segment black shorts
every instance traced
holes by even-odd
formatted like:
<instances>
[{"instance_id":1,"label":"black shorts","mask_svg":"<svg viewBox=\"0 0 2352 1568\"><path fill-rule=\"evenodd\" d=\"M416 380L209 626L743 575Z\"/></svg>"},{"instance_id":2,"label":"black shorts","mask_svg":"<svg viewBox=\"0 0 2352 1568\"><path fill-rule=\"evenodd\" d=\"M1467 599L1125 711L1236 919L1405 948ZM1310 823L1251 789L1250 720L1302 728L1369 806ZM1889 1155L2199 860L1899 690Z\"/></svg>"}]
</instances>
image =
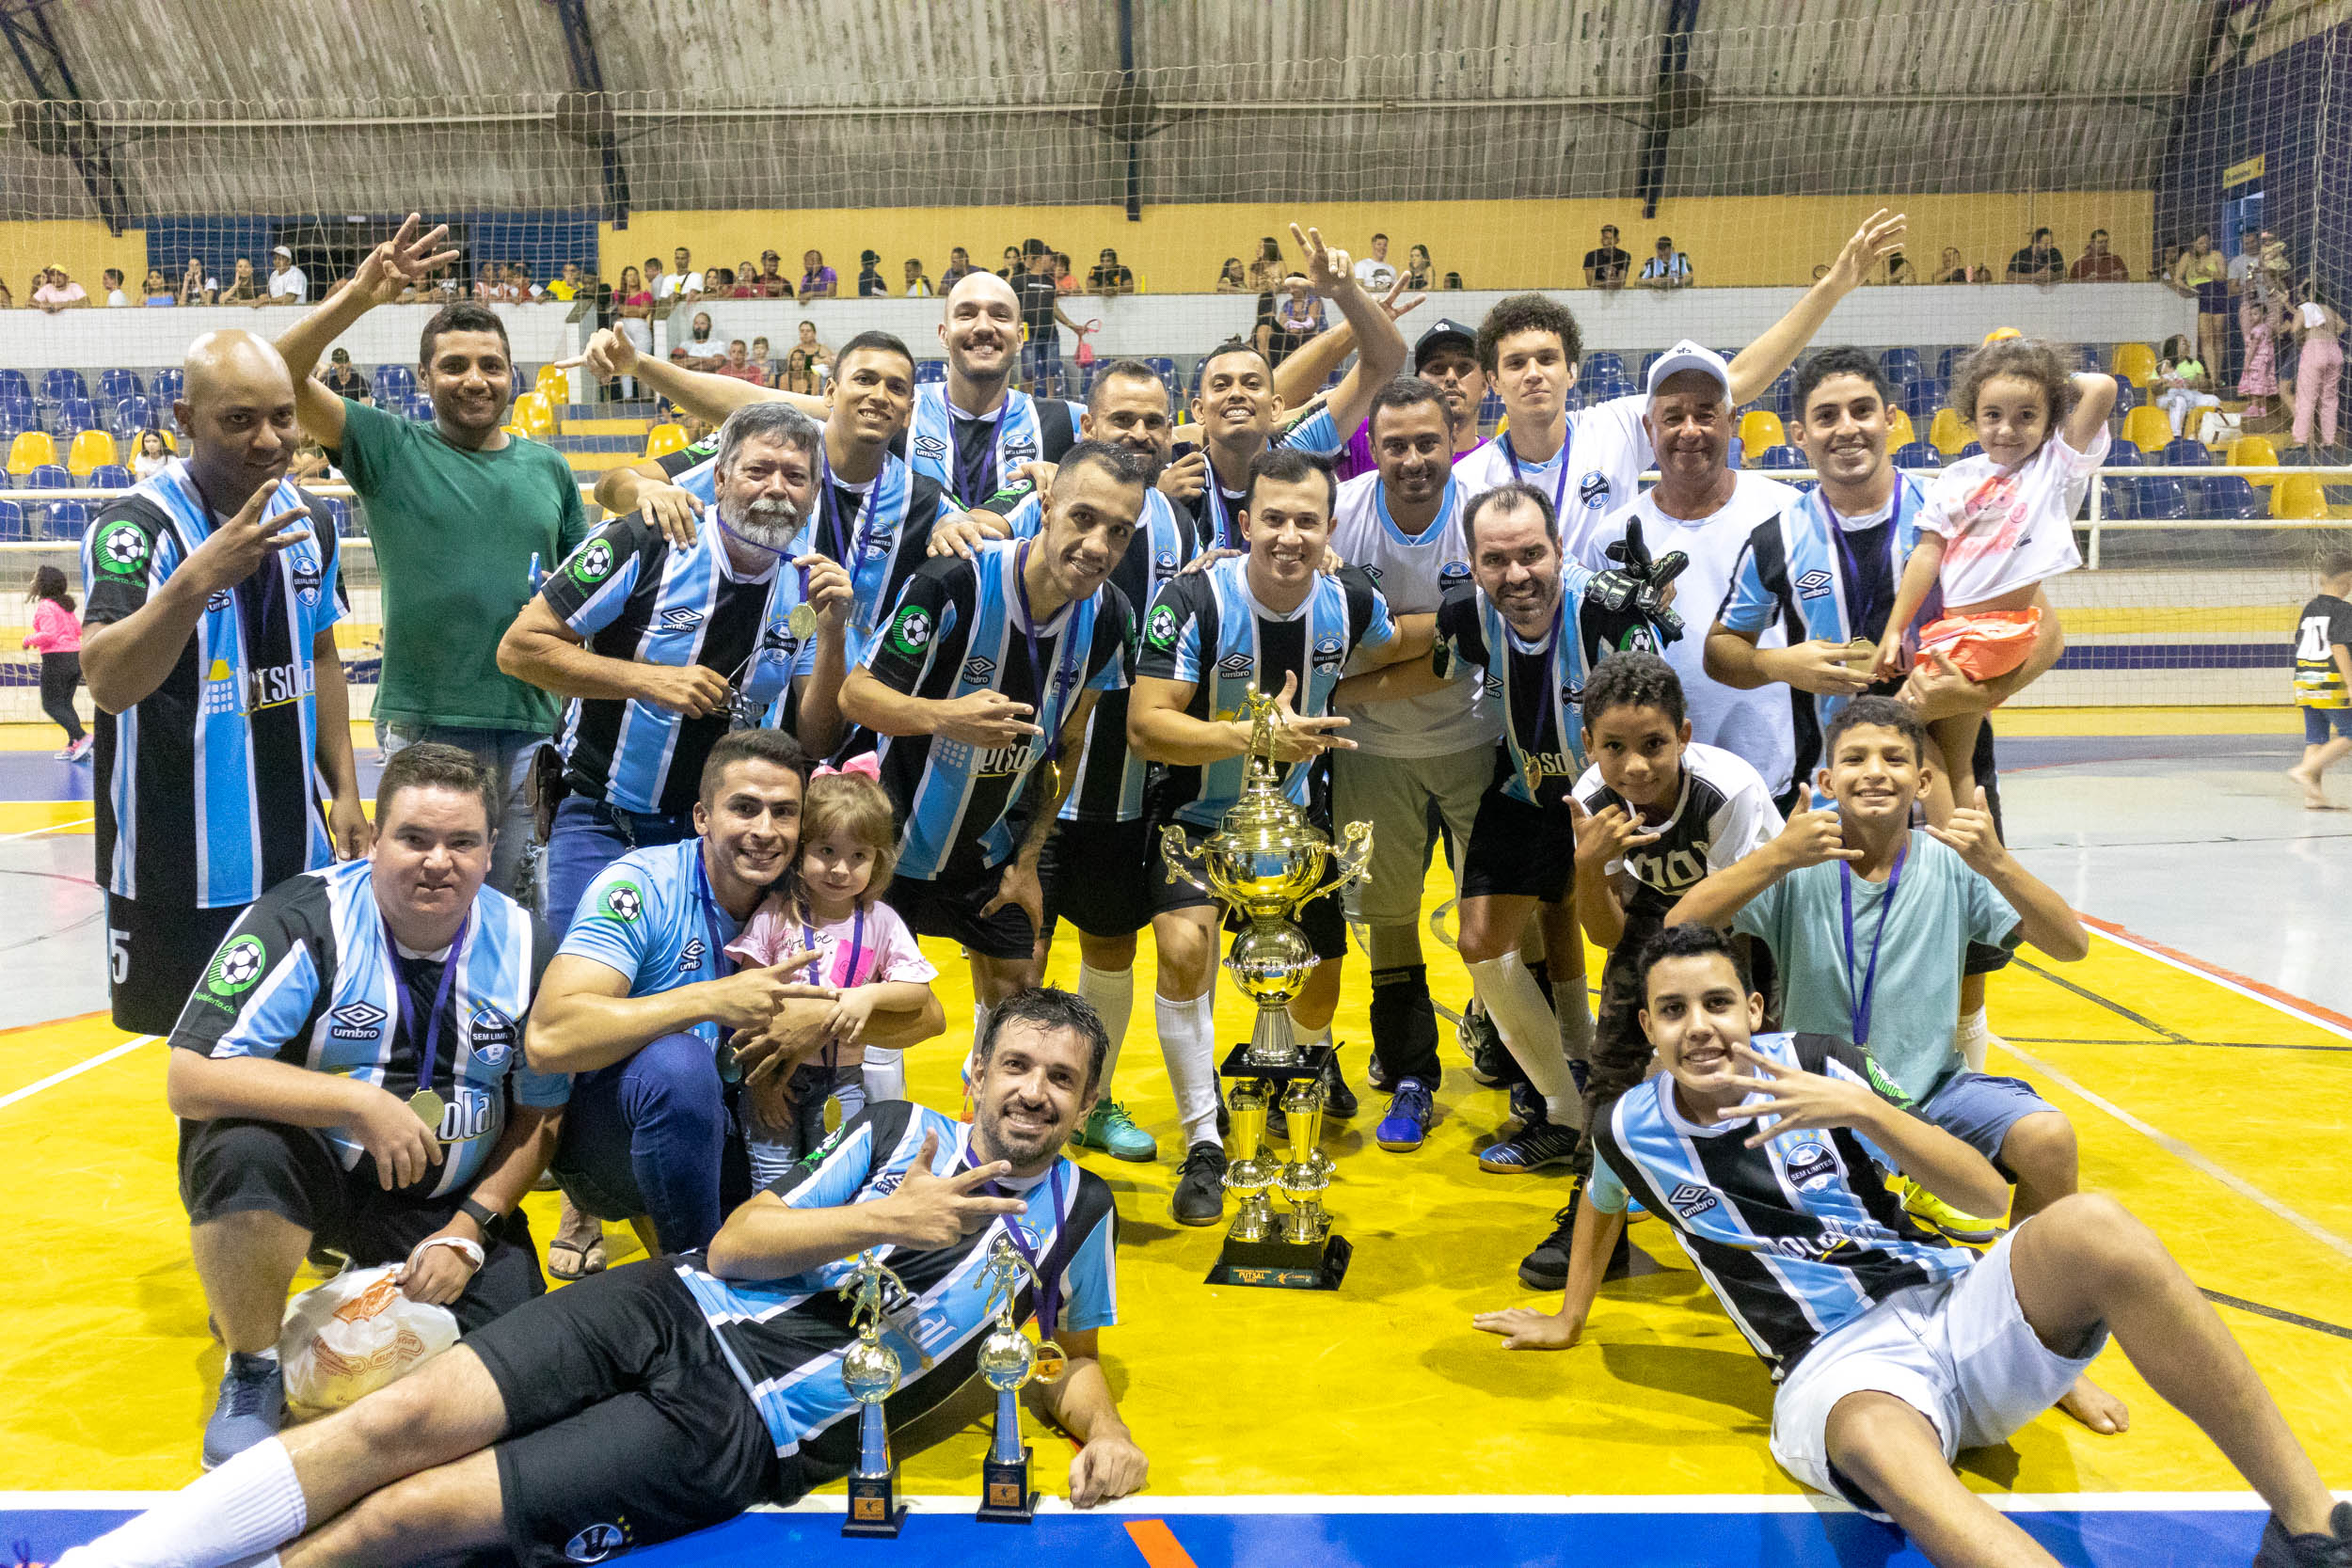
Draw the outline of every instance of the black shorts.
<instances>
[{"instance_id":1,"label":"black shorts","mask_svg":"<svg viewBox=\"0 0 2352 1568\"><path fill-rule=\"evenodd\" d=\"M883 900L898 912L914 933L955 941L974 955L1009 961L1025 960L1034 957L1036 935L1028 915L1017 903L1008 903L990 914L981 911L997 896L1005 868L1004 864L971 873L949 872L931 879L895 877L883 892Z\"/></svg>"},{"instance_id":2,"label":"black shorts","mask_svg":"<svg viewBox=\"0 0 2352 1568\"><path fill-rule=\"evenodd\" d=\"M1573 886L1575 841L1571 816L1565 804L1535 806L1505 794L1500 776L1481 800L1464 858L1460 890L1462 897L1499 896L1531 896L1549 904L1566 899Z\"/></svg>"},{"instance_id":3,"label":"black shorts","mask_svg":"<svg viewBox=\"0 0 2352 1568\"><path fill-rule=\"evenodd\" d=\"M420 1242L449 1225L466 1194L413 1198L381 1189L373 1161L363 1157L356 1170L344 1171L320 1131L281 1123L238 1118L180 1122L179 1168L181 1194L192 1226L230 1214L262 1210L279 1215L363 1267L402 1262ZM527 1221L519 1211L503 1216L485 1242L485 1261L450 1309L469 1334L547 1291Z\"/></svg>"},{"instance_id":4,"label":"black shorts","mask_svg":"<svg viewBox=\"0 0 2352 1568\"><path fill-rule=\"evenodd\" d=\"M1316 958L1328 961L1343 958L1347 945L1346 921L1343 895L1335 892L1313 898L1292 912L1291 918L1306 937ZM1210 905L1216 901L1187 881L1168 879L1167 860L1159 847L1159 834L1155 827L1150 837L1153 849L1146 880L1152 913L1156 914ZM1213 835L1216 830L1179 822L1188 843L1198 845ZM1229 909L1222 923L1227 931L1240 931L1248 922ZM1313 825L1328 832L1327 824L1318 822Z\"/></svg>"},{"instance_id":5,"label":"black shorts","mask_svg":"<svg viewBox=\"0 0 2352 1568\"><path fill-rule=\"evenodd\" d=\"M771 1434L724 1357L720 1342L667 1259L651 1259L591 1275L465 1338L501 1393L508 1434L494 1446L509 1544L523 1565L593 1562L724 1522L755 1504L795 1502L807 1489L797 1462L780 1460Z\"/></svg>"},{"instance_id":6,"label":"black shorts","mask_svg":"<svg viewBox=\"0 0 2352 1568\"><path fill-rule=\"evenodd\" d=\"M1128 937L1149 926L1152 911L1148 883L1162 872L1150 822L1139 819L1126 822L1067 820L1058 823L1045 847L1041 864L1047 928L1051 930L1057 919L1066 919L1080 931L1098 938Z\"/></svg>"},{"instance_id":7,"label":"black shorts","mask_svg":"<svg viewBox=\"0 0 2352 1568\"><path fill-rule=\"evenodd\" d=\"M208 909L142 903L108 893L106 901L107 939L112 1021L119 1029L168 1037L193 990L245 907Z\"/></svg>"}]
</instances>

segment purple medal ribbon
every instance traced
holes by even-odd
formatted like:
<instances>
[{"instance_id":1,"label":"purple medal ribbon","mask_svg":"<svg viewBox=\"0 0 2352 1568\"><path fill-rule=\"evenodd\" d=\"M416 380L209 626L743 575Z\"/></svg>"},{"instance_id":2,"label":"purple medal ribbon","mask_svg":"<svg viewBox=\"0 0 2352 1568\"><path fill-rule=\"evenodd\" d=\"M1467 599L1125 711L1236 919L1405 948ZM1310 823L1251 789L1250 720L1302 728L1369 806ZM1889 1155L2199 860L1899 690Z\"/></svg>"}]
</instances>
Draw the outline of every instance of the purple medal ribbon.
<instances>
[{"instance_id":1,"label":"purple medal ribbon","mask_svg":"<svg viewBox=\"0 0 2352 1568\"><path fill-rule=\"evenodd\" d=\"M1844 952L1846 972L1852 1006L1852 1043L1861 1047L1868 1044L1878 963L1883 949L1884 927L1898 891L1909 846L1909 834L1898 850L1883 898L1867 966L1858 988L1854 979L1855 942L1852 893L1853 876L1850 863L1840 863Z\"/></svg>"},{"instance_id":2,"label":"purple medal ribbon","mask_svg":"<svg viewBox=\"0 0 2352 1568\"><path fill-rule=\"evenodd\" d=\"M1036 1298L1037 1313L1041 1341L1053 1339L1058 1317L1061 1297L1059 1271L1048 1273L1043 1266L1041 1254L1026 1226L1017 1217L1006 1216L1006 1236L1023 1259L1036 1272L1039 1282ZM1057 1160L1050 1175L1050 1196L1055 1225L1058 1232L1064 1207L1064 1163ZM992 1196L1012 1197L1025 1196L1003 1190L996 1182L989 1182L984 1190Z\"/></svg>"},{"instance_id":3,"label":"purple medal ribbon","mask_svg":"<svg viewBox=\"0 0 2352 1568\"><path fill-rule=\"evenodd\" d=\"M453 993L454 975L460 965L465 941L470 926L470 906L451 941L426 1027L418 1070L417 1088L421 1090L431 1090L437 1059L437 1041L443 1016ZM383 927L389 951L397 958L399 948L388 923ZM407 1031L413 1040L417 1032L411 1020ZM454 1092L455 1065L452 1062L452 1085Z\"/></svg>"},{"instance_id":4,"label":"purple medal ribbon","mask_svg":"<svg viewBox=\"0 0 2352 1568\"><path fill-rule=\"evenodd\" d=\"M1016 551L1012 573L1023 624L1028 667L1041 729L1051 703L1070 678L1068 653L1071 626L1066 626L1056 657L1053 687L1049 691L1039 652L1035 617L1026 594L1025 570L1026 557L1034 541L1024 540ZM1049 767L1057 761L1062 747L1058 721L1048 732L1047 743L1040 760Z\"/></svg>"},{"instance_id":5,"label":"purple medal ribbon","mask_svg":"<svg viewBox=\"0 0 2352 1568\"><path fill-rule=\"evenodd\" d=\"M1558 455L1559 470L1553 487L1552 499L1555 521L1561 516L1565 495L1565 486L1574 432L1573 421L1566 424L1562 449ZM1515 482L1524 483L1521 467L1508 431L1494 438L1502 445Z\"/></svg>"}]
</instances>

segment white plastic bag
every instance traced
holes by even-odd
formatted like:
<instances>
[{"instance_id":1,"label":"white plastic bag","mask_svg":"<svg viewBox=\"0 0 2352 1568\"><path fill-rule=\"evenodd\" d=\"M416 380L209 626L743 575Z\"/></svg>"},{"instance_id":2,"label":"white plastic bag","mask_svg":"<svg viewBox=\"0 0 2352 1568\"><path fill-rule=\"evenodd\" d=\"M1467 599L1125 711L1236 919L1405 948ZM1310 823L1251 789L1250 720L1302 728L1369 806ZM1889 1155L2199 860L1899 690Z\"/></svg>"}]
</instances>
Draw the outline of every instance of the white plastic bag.
<instances>
[{"instance_id":1,"label":"white plastic bag","mask_svg":"<svg viewBox=\"0 0 2352 1568\"><path fill-rule=\"evenodd\" d=\"M339 1410L401 1377L457 1341L457 1321L446 1307L415 1302L403 1295L396 1281L399 1264L344 1272L291 1300L285 1311L278 1348L289 1405L308 1415Z\"/></svg>"}]
</instances>

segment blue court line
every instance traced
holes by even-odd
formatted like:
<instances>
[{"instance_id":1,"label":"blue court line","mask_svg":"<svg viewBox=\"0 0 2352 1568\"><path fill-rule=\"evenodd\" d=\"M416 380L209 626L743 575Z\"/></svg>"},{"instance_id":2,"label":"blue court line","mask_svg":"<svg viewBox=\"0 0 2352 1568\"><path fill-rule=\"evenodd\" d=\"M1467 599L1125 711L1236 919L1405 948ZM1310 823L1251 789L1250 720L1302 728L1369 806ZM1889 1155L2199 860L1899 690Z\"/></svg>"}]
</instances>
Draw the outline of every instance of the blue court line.
<instances>
[{"instance_id":1,"label":"blue court line","mask_svg":"<svg viewBox=\"0 0 2352 1568\"><path fill-rule=\"evenodd\" d=\"M1443 1511L1412 1513L1412 1497L1374 1512L1311 1512L1311 1497L1267 1512L1216 1510L1217 1499L1171 1498L1159 1510L1147 1496L1114 1513L1045 1512L1027 1528L980 1525L970 1517L974 1498L922 1498L897 1542L844 1541L838 1534L839 1507L755 1513L679 1541L627 1553L628 1560L664 1568L859 1565L875 1568L1034 1568L1041 1563L1146 1568L1146 1559L1125 1528L1129 1522L1160 1519L1196 1568L1293 1564L1299 1568L1413 1568L1472 1563L1488 1568L1687 1568L1692 1564L1786 1564L1789 1568L1922 1568L1926 1561L1898 1530L1844 1509L1804 1498L1756 1499L1777 1507L1688 1511L1666 1499L1562 1499L1570 1509L1587 1501L1610 1512L1456 1512L1485 1499L1429 1499ZM2008 1507L2010 1515L2067 1568L2242 1568L2252 1557L2265 1515L2255 1507L2109 1509L2086 1497L2075 1506ZM0 1547L21 1544L40 1562L129 1517L119 1510L0 1508Z\"/></svg>"}]
</instances>

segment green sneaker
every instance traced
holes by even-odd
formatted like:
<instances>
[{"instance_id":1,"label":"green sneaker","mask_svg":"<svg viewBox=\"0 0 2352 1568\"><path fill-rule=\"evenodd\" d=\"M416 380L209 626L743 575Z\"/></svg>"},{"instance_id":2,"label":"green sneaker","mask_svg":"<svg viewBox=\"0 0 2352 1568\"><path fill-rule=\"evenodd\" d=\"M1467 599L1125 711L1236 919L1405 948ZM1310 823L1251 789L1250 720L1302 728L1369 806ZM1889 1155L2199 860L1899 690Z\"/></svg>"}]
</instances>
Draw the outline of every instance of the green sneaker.
<instances>
[{"instance_id":1,"label":"green sneaker","mask_svg":"<svg viewBox=\"0 0 2352 1568\"><path fill-rule=\"evenodd\" d=\"M1119 1101L1099 1102L1071 1141L1079 1147L1099 1149L1122 1162L1148 1163L1156 1159L1157 1146L1152 1134L1136 1125Z\"/></svg>"}]
</instances>

